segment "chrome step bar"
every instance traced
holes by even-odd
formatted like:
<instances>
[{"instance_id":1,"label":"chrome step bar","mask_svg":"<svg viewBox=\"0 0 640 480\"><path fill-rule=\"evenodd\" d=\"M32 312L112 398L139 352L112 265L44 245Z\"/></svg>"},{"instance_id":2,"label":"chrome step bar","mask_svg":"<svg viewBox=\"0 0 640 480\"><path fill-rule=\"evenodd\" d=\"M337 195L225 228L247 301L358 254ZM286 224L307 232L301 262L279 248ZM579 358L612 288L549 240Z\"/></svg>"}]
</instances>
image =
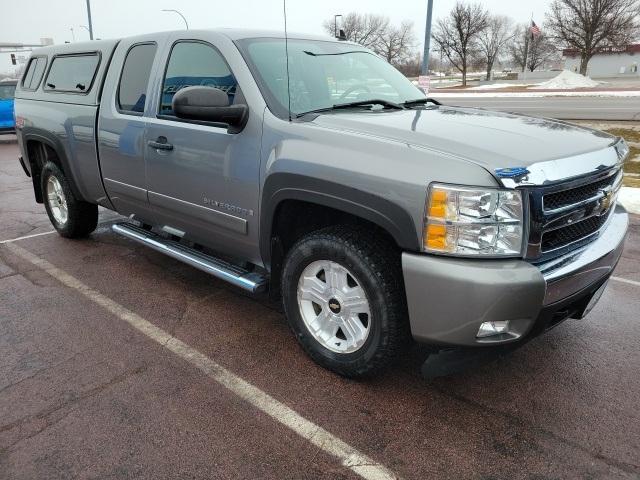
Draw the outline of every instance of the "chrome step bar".
<instances>
[{"instance_id":1,"label":"chrome step bar","mask_svg":"<svg viewBox=\"0 0 640 480\"><path fill-rule=\"evenodd\" d=\"M175 241L166 239L152 232L128 223L119 223L112 226L113 231L132 240L145 245L161 253L192 266L213 276L253 293L263 292L266 288L267 280L263 275L247 271L239 267L214 257L185 246Z\"/></svg>"}]
</instances>

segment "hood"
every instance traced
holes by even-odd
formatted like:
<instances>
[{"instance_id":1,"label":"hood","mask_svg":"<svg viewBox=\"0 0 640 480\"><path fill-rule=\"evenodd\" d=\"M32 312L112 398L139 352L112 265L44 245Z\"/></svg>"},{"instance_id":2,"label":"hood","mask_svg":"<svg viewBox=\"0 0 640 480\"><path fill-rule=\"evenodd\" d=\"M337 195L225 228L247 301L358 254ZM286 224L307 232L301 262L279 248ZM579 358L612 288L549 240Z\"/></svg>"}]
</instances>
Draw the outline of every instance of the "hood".
<instances>
[{"instance_id":1,"label":"hood","mask_svg":"<svg viewBox=\"0 0 640 480\"><path fill-rule=\"evenodd\" d=\"M313 122L317 125L342 131L350 131L423 147L466 159L483 167L492 173L501 168L528 167L537 163L570 157L604 149L613 145L617 138L606 133L557 121L478 109L441 106L432 108L396 111L364 112L338 112L318 116Z\"/></svg>"}]
</instances>

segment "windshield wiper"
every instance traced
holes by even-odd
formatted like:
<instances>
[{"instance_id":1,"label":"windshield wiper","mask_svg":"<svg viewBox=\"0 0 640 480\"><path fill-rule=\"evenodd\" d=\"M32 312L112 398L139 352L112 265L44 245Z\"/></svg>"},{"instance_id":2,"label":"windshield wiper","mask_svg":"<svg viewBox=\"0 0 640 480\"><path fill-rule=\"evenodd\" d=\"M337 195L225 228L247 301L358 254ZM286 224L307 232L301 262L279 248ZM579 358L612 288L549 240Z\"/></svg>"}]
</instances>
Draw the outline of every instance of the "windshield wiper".
<instances>
[{"instance_id":1,"label":"windshield wiper","mask_svg":"<svg viewBox=\"0 0 640 480\"><path fill-rule=\"evenodd\" d=\"M305 50L302 52L308 55L316 57L323 56L330 56L343 55L355 53L363 53L370 54L369 52L360 50L346 51L342 52L328 53L317 53Z\"/></svg>"},{"instance_id":2,"label":"windshield wiper","mask_svg":"<svg viewBox=\"0 0 640 480\"><path fill-rule=\"evenodd\" d=\"M381 105L386 108L399 109L405 109L402 105L390 101L379 99L371 99L367 100L357 101L347 103L339 104L334 105L330 107L322 108L296 114L296 118L299 118L308 114L315 113L320 113L344 109L355 108L363 106L372 105Z\"/></svg>"},{"instance_id":3,"label":"windshield wiper","mask_svg":"<svg viewBox=\"0 0 640 480\"><path fill-rule=\"evenodd\" d=\"M408 108L409 107L418 105L422 105L428 103L432 103L435 105L443 105L438 101L432 98L426 97L422 98L406 101L400 104L400 105Z\"/></svg>"}]
</instances>

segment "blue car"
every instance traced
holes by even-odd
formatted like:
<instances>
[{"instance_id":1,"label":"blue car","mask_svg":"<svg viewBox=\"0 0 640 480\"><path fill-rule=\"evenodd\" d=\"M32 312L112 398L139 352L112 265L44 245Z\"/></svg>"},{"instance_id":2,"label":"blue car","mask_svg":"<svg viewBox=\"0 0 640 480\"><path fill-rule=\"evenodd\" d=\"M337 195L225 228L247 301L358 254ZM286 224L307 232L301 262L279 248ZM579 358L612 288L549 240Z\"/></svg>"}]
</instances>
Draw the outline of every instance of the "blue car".
<instances>
[{"instance_id":1,"label":"blue car","mask_svg":"<svg viewBox=\"0 0 640 480\"><path fill-rule=\"evenodd\" d=\"M12 80L10 81L4 81L0 82L0 133L12 133L15 131L14 108L14 98L17 81Z\"/></svg>"}]
</instances>

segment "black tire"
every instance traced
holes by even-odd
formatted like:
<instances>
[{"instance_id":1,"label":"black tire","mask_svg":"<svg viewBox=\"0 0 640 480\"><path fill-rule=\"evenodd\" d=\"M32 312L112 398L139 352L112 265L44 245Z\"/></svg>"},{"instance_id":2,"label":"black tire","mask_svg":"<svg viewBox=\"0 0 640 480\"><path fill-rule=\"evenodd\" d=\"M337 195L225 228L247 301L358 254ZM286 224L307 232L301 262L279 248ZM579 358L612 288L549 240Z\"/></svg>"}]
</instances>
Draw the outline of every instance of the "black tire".
<instances>
[{"instance_id":1,"label":"black tire","mask_svg":"<svg viewBox=\"0 0 640 480\"><path fill-rule=\"evenodd\" d=\"M336 226L310 233L298 241L287 253L282 271L281 284L284 310L290 327L303 349L316 363L345 377L358 378L374 376L390 364L409 337L408 319L401 265L400 251L394 245L377 236L369 229L347 226ZM337 263L353 273L366 295L371 314L368 320L370 329L364 344L353 353L337 353L325 347L311 334L302 317L297 296L299 279L306 267L318 260L329 260Z\"/></svg>"},{"instance_id":2,"label":"black tire","mask_svg":"<svg viewBox=\"0 0 640 480\"><path fill-rule=\"evenodd\" d=\"M95 230L98 220L98 209L97 205L78 200L73 193L70 187L69 182L60 168L54 162L47 162L43 167L41 177L41 187L46 211L53 226L61 236L68 238L76 238L85 237ZM51 177L55 177L61 186L67 208L67 219L63 222L57 220L54 215L47 192L47 185Z\"/></svg>"}]
</instances>

